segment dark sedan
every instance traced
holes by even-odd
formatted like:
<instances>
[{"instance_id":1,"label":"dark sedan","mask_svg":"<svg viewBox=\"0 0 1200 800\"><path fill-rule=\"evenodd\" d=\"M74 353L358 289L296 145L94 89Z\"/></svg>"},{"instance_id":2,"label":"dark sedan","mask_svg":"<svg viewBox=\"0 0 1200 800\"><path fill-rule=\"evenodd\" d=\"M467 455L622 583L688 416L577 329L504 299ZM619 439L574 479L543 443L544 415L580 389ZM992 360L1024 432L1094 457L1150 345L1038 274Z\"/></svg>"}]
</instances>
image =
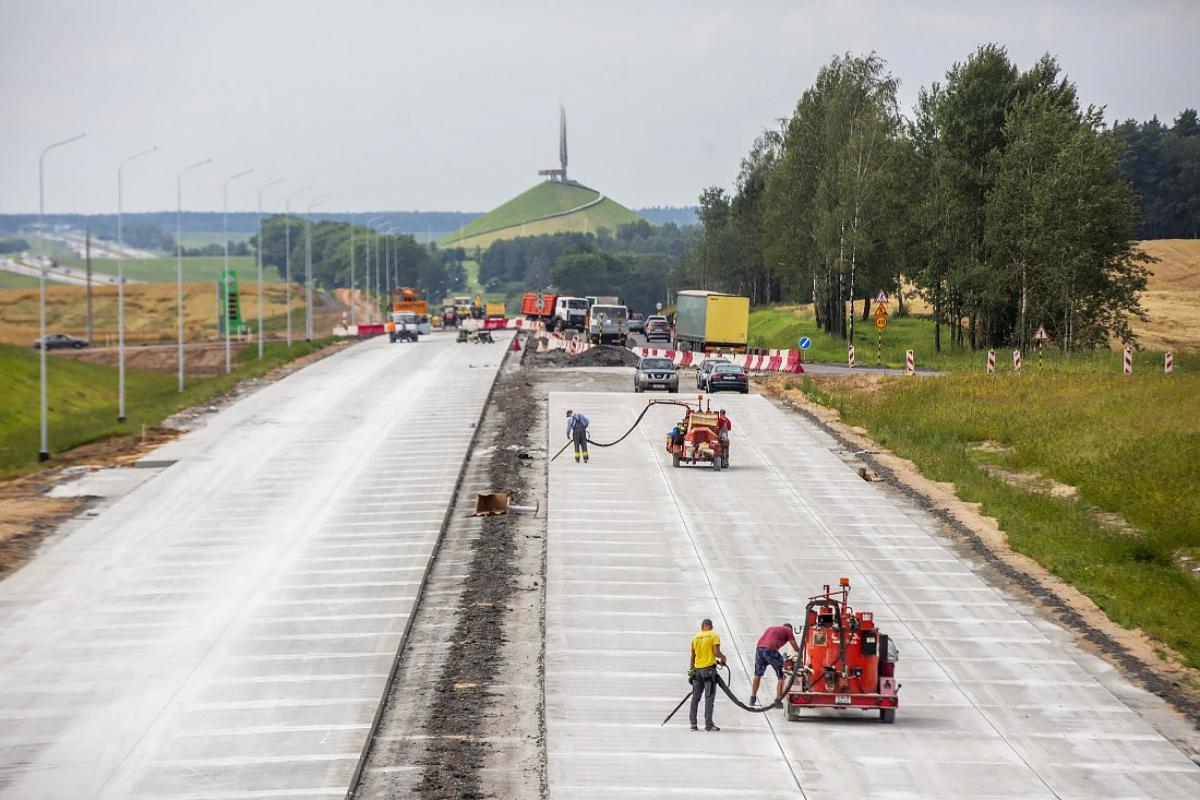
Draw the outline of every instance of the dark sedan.
<instances>
[{"instance_id":1,"label":"dark sedan","mask_svg":"<svg viewBox=\"0 0 1200 800\"><path fill-rule=\"evenodd\" d=\"M48 334L45 338L45 349L49 350L56 349L80 349L90 346L86 340L80 339L64 334ZM36 350L41 349L43 340L39 338L35 340L32 346Z\"/></svg>"},{"instance_id":2,"label":"dark sedan","mask_svg":"<svg viewBox=\"0 0 1200 800\"><path fill-rule=\"evenodd\" d=\"M749 392L748 378L747 374L740 366L728 363L717 363L706 375L704 388L709 393L728 390L737 391L744 394Z\"/></svg>"}]
</instances>

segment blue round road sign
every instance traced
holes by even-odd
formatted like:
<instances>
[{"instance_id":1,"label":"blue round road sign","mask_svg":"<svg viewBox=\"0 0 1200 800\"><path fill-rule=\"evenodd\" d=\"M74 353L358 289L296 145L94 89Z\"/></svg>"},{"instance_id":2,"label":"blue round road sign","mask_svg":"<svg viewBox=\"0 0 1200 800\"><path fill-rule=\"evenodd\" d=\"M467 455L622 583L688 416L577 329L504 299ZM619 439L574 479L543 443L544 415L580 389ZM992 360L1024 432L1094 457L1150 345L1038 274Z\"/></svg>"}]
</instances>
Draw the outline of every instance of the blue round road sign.
<instances>
[{"instance_id":1,"label":"blue round road sign","mask_svg":"<svg viewBox=\"0 0 1200 800\"><path fill-rule=\"evenodd\" d=\"M799 348L802 350L806 350L810 348L812 343L808 337L801 337L799 341Z\"/></svg>"}]
</instances>

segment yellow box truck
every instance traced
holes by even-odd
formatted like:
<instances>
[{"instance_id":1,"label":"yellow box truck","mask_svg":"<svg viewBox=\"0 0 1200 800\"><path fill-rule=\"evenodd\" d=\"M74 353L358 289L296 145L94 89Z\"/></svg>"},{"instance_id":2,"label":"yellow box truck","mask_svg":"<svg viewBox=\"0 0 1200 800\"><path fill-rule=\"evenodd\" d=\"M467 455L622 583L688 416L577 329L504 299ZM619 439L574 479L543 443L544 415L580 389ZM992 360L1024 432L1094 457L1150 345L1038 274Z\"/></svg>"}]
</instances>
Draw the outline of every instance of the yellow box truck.
<instances>
[{"instance_id":1,"label":"yellow box truck","mask_svg":"<svg viewBox=\"0 0 1200 800\"><path fill-rule=\"evenodd\" d=\"M676 299L675 334L676 348L682 342L688 342L692 351L710 351L721 350L741 352L746 351L748 336L749 298L701 290L678 291Z\"/></svg>"}]
</instances>

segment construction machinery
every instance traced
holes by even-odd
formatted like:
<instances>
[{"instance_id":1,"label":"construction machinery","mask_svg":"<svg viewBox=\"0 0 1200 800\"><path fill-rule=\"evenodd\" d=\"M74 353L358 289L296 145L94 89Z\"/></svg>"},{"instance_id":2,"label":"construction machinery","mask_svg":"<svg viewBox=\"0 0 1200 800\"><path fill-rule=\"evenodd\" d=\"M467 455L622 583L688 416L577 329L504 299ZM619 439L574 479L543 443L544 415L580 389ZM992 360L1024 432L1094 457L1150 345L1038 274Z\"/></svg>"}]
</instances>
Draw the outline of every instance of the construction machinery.
<instances>
[{"instance_id":1,"label":"construction machinery","mask_svg":"<svg viewBox=\"0 0 1200 800\"><path fill-rule=\"evenodd\" d=\"M878 711L882 723L894 723L899 703L895 669L898 653L893 641L876 627L872 611L854 611L848 600L850 591L849 578L841 577L837 591L825 585L822 593L808 599L800 642L801 651L785 661L785 674L792 674L786 693L786 716L789 721L799 720L804 709L822 709Z\"/></svg>"},{"instance_id":2,"label":"construction machinery","mask_svg":"<svg viewBox=\"0 0 1200 800\"><path fill-rule=\"evenodd\" d=\"M485 306L484 329L490 330L503 329L507 326L506 311L506 304L502 301L486 301Z\"/></svg>"},{"instance_id":3,"label":"construction machinery","mask_svg":"<svg viewBox=\"0 0 1200 800\"><path fill-rule=\"evenodd\" d=\"M681 406L685 409L683 419L666 437L666 451L671 455L673 468L688 464L709 463L715 472L729 466L729 456L728 437L721 437L720 414L711 411L711 400L707 406L703 405L704 397L698 397L694 408L690 403L681 401L651 401L651 405L664 402Z\"/></svg>"},{"instance_id":4,"label":"construction machinery","mask_svg":"<svg viewBox=\"0 0 1200 800\"><path fill-rule=\"evenodd\" d=\"M418 290L410 287L402 287L391 290L390 295L392 312L401 313L410 313L426 317L429 313L428 301L421 297Z\"/></svg>"}]
</instances>

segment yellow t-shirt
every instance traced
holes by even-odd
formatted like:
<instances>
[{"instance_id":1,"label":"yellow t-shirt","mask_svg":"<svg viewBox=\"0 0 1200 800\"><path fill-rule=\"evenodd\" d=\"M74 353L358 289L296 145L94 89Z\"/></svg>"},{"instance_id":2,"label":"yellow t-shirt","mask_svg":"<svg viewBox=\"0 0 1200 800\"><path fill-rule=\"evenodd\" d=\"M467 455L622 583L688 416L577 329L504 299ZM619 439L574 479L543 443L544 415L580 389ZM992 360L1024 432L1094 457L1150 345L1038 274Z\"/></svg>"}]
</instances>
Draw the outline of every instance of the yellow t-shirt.
<instances>
[{"instance_id":1,"label":"yellow t-shirt","mask_svg":"<svg viewBox=\"0 0 1200 800\"><path fill-rule=\"evenodd\" d=\"M717 660L713 649L720 644L720 636L714 631L702 631L694 636L692 640L692 647L694 654L694 661L693 666L698 669L713 666Z\"/></svg>"}]
</instances>

